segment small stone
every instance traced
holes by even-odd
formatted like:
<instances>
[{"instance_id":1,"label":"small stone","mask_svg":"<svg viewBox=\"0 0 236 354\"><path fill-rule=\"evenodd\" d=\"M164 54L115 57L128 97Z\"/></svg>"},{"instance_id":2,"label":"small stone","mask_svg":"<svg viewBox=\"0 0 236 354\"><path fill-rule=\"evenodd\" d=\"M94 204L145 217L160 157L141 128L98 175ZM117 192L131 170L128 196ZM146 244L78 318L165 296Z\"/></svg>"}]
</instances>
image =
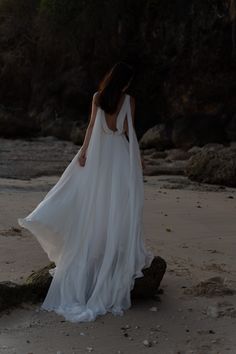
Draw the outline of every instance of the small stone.
<instances>
[{"instance_id":1,"label":"small stone","mask_svg":"<svg viewBox=\"0 0 236 354\"><path fill-rule=\"evenodd\" d=\"M209 330L210 335L211 334L215 334L215 333L213 330Z\"/></svg>"},{"instance_id":2,"label":"small stone","mask_svg":"<svg viewBox=\"0 0 236 354\"><path fill-rule=\"evenodd\" d=\"M89 352L92 352L94 350L93 347L88 347L85 349Z\"/></svg>"},{"instance_id":3,"label":"small stone","mask_svg":"<svg viewBox=\"0 0 236 354\"><path fill-rule=\"evenodd\" d=\"M152 346L152 342L147 340L144 340L143 343L143 345L147 347L151 347Z\"/></svg>"},{"instance_id":4,"label":"small stone","mask_svg":"<svg viewBox=\"0 0 236 354\"><path fill-rule=\"evenodd\" d=\"M209 307L208 305L207 311L208 312L206 312L209 317L216 318L219 316L219 311L217 307L218 306L214 306L210 305Z\"/></svg>"},{"instance_id":5,"label":"small stone","mask_svg":"<svg viewBox=\"0 0 236 354\"><path fill-rule=\"evenodd\" d=\"M120 328L123 330L127 330L131 328L131 326L130 325L126 325Z\"/></svg>"},{"instance_id":6,"label":"small stone","mask_svg":"<svg viewBox=\"0 0 236 354\"><path fill-rule=\"evenodd\" d=\"M157 312L158 308L156 307L151 307L149 310L153 312Z\"/></svg>"},{"instance_id":7,"label":"small stone","mask_svg":"<svg viewBox=\"0 0 236 354\"><path fill-rule=\"evenodd\" d=\"M85 336L85 333L84 332L80 332L81 337L82 336Z\"/></svg>"},{"instance_id":8,"label":"small stone","mask_svg":"<svg viewBox=\"0 0 236 354\"><path fill-rule=\"evenodd\" d=\"M171 228L166 228L167 233L168 232L171 232L172 231Z\"/></svg>"}]
</instances>

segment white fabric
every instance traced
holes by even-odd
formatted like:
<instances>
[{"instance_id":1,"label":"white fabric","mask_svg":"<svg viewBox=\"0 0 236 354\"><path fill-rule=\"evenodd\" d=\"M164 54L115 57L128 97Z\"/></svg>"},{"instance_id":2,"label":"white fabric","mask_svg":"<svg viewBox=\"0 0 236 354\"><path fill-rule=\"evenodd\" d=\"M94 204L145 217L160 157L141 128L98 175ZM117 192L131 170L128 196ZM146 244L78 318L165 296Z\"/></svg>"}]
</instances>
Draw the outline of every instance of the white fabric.
<instances>
[{"instance_id":1,"label":"white fabric","mask_svg":"<svg viewBox=\"0 0 236 354\"><path fill-rule=\"evenodd\" d=\"M33 233L50 259L55 262L56 266L50 273L54 276L41 308L49 311L53 311L64 316L66 320L73 322L92 321L99 315L109 312L122 315L124 310L131 306L130 292L133 288L135 278L143 276L142 269L150 266L154 256L152 252L146 250L143 238L143 214L144 196L142 166L139 147L132 121L130 101L130 96L126 94L122 107L117 117L117 131L114 132L108 128L103 110L98 107L94 125L86 155L87 159L84 168L78 164L78 157L81 147L56 184L47 194L33 212L26 217L18 219L19 224ZM127 114L129 142L123 132L123 125Z\"/></svg>"}]
</instances>

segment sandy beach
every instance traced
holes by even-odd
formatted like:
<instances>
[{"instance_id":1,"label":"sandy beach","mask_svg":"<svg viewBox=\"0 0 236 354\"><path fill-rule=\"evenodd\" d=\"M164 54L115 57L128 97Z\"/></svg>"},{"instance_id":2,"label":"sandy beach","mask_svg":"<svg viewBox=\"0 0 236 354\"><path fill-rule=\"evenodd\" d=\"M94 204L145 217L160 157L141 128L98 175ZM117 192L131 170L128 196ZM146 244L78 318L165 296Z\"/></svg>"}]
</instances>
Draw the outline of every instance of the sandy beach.
<instances>
[{"instance_id":1,"label":"sandy beach","mask_svg":"<svg viewBox=\"0 0 236 354\"><path fill-rule=\"evenodd\" d=\"M66 321L59 315L40 310L38 305L24 304L17 308L3 312L0 316L0 353L35 354L51 353L72 354L92 352L102 354L114 353L135 354L151 353L172 354L211 354L236 353L235 327L236 323L236 295L227 295L227 288L236 289L235 235L236 229L236 189L192 183L182 176L145 176L144 236L148 247L167 261L167 270L161 285L162 292L156 300L151 299L147 301L136 300L124 316L114 316L110 314L98 318L95 322L74 324ZM26 180L4 178L0 178L0 270L0 281L9 280L20 283L34 270L48 264L48 258L34 237L17 224L17 218L27 215L40 201L46 193L58 180L58 176L43 176ZM204 295L193 286L216 276L216 291L207 291Z\"/></svg>"}]
</instances>

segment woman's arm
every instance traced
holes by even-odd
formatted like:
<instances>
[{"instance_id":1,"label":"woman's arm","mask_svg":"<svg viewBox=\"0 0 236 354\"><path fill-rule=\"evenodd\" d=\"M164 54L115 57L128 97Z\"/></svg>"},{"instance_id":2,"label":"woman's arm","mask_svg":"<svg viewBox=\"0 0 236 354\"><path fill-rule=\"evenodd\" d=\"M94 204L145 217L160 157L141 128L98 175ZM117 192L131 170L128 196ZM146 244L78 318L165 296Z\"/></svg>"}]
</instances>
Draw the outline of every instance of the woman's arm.
<instances>
[{"instance_id":1,"label":"woman's arm","mask_svg":"<svg viewBox=\"0 0 236 354\"><path fill-rule=\"evenodd\" d=\"M88 147L92 132L95 121L95 119L97 111L97 106L95 102L96 94L96 92L93 96L92 103L92 107L91 112L90 119L86 132L83 144L82 144L80 153L78 159L80 166L85 166L86 158L86 151Z\"/></svg>"},{"instance_id":2,"label":"woman's arm","mask_svg":"<svg viewBox=\"0 0 236 354\"><path fill-rule=\"evenodd\" d=\"M91 136L93 128L95 121L95 119L97 111L97 106L95 102L96 92L93 96L92 103L92 107L91 111L90 120L88 126L86 130L86 132L83 144L82 145L82 151L85 152L87 150Z\"/></svg>"}]
</instances>

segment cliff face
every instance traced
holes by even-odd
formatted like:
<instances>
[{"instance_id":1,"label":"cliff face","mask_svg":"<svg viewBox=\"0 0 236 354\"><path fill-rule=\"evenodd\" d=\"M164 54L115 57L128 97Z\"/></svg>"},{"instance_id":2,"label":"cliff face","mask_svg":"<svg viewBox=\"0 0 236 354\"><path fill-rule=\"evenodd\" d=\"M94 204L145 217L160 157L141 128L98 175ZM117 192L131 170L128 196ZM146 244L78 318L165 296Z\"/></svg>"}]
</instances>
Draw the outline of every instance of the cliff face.
<instances>
[{"instance_id":1,"label":"cliff face","mask_svg":"<svg viewBox=\"0 0 236 354\"><path fill-rule=\"evenodd\" d=\"M65 125L72 128L77 124L88 121L91 97L104 73L118 60L124 60L132 64L136 70L136 75L129 93L135 95L137 102L137 132L139 136L146 130L159 122L166 122L172 126L179 119L191 121L192 116L207 117L218 125L222 123L225 129L230 125L234 126L236 107L235 92L236 80L233 50L233 19L230 15L229 0L102 0L98 2L77 0L0 0L0 135L5 136L29 136L33 134L53 134L54 126L59 127L60 137L70 138L70 129L64 129Z\"/></svg>"}]
</instances>

